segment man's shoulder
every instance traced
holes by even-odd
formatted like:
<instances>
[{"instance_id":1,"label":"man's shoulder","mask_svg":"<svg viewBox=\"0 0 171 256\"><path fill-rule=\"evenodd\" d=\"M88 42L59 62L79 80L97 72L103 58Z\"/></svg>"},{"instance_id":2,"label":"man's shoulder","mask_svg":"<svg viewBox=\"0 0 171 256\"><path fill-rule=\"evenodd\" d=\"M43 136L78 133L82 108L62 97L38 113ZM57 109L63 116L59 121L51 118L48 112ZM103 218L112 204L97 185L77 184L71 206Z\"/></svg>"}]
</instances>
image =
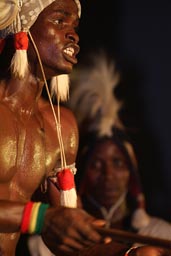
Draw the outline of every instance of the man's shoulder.
<instances>
[{"instance_id":1,"label":"man's shoulder","mask_svg":"<svg viewBox=\"0 0 171 256\"><path fill-rule=\"evenodd\" d=\"M52 106L51 106L49 101L47 100L45 100L41 98L38 103L39 109L42 113L49 112L49 113L53 113L52 108ZM60 114L63 115L69 116L73 118L75 118L75 117L72 111L67 107L63 105L60 105L59 110L60 110ZM53 107L55 111L55 113L58 113L58 105L54 104L53 103Z\"/></svg>"},{"instance_id":2,"label":"man's shoulder","mask_svg":"<svg viewBox=\"0 0 171 256\"><path fill-rule=\"evenodd\" d=\"M71 109L69 109L69 108L65 106L61 106L60 109L61 114L63 115L64 114L68 116L70 116L75 119L75 116Z\"/></svg>"},{"instance_id":3,"label":"man's shoulder","mask_svg":"<svg viewBox=\"0 0 171 256\"><path fill-rule=\"evenodd\" d=\"M62 106L60 108L61 117L61 121L62 123L67 125L68 127L72 127L74 129L78 129L78 125L74 114L69 108Z\"/></svg>"},{"instance_id":4,"label":"man's shoulder","mask_svg":"<svg viewBox=\"0 0 171 256\"><path fill-rule=\"evenodd\" d=\"M64 105L61 105L58 110L58 106L57 105L53 105L53 106L57 119L59 119L58 117L58 113L60 113L60 117L61 123L68 123L70 127L71 126L77 127L77 122L75 116L71 110L72 109L70 109ZM43 117L43 118L48 120L52 118L54 119L54 116L52 108L49 102L47 101L41 100L39 103L39 108L41 113Z\"/></svg>"}]
</instances>

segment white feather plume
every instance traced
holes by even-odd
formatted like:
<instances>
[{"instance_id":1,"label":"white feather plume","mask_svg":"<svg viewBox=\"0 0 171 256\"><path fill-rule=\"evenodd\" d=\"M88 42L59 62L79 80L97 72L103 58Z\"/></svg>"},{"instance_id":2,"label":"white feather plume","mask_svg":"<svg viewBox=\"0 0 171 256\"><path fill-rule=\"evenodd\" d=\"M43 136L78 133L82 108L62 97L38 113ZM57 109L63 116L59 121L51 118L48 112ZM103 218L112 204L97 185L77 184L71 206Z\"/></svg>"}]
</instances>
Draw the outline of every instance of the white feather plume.
<instances>
[{"instance_id":1,"label":"white feather plume","mask_svg":"<svg viewBox=\"0 0 171 256\"><path fill-rule=\"evenodd\" d=\"M72 73L70 78L71 80L71 86L70 99L68 103L70 107L74 113L77 119L79 127L85 120L91 120L91 121L88 127L88 131L97 131L99 134L99 136L106 135L110 136L112 132L111 130L112 126L120 128L124 128L118 116L118 112L122 106L122 102L117 99L114 94L114 90L118 84L120 79L120 75L116 70L114 61L108 59L106 54L102 52L98 55L93 54L90 59L91 66L84 66L75 68Z\"/></svg>"}]
</instances>

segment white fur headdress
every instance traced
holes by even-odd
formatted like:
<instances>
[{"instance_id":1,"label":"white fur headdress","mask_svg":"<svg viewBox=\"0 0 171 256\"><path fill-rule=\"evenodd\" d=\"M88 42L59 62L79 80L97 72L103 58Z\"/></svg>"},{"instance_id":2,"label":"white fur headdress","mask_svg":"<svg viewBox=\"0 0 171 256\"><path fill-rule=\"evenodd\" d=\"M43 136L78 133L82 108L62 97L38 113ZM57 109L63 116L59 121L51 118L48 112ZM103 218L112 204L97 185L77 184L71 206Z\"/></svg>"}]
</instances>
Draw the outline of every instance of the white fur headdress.
<instances>
[{"instance_id":1,"label":"white fur headdress","mask_svg":"<svg viewBox=\"0 0 171 256\"><path fill-rule=\"evenodd\" d=\"M100 54L95 54L90 57L89 63L91 63L90 68L88 65L80 67L74 70L70 77L72 85L70 95L69 106L75 114L79 125L87 119L91 119L93 121L89 123L88 128L89 131L96 131L100 136L105 135L112 135L112 127L115 126L124 130L124 126L118 116L118 113L123 103L117 99L114 95L114 91L118 84L120 79L120 75L115 67L115 63L109 59L104 51L101 51Z\"/></svg>"}]
</instances>

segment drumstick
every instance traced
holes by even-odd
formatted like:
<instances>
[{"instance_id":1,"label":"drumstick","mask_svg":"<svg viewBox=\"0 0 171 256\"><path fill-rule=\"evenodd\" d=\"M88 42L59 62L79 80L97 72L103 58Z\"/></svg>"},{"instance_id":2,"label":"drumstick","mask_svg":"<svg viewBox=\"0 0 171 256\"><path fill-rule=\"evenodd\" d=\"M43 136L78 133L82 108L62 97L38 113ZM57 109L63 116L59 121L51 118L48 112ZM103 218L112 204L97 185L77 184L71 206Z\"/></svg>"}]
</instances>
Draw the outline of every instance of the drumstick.
<instances>
[{"instance_id":1,"label":"drumstick","mask_svg":"<svg viewBox=\"0 0 171 256\"><path fill-rule=\"evenodd\" d=\"M126 231L116 229L112 229L102 228L97 227L96 229L100 234L104 236L108 236L115 239L115 241L126 243L131 243L131 244L135 243L139 243L145 245L150 245L157 246L169 249L171 249L171 240L169 240L157 238L152 237Z\"/></svg>"}]
</instances>

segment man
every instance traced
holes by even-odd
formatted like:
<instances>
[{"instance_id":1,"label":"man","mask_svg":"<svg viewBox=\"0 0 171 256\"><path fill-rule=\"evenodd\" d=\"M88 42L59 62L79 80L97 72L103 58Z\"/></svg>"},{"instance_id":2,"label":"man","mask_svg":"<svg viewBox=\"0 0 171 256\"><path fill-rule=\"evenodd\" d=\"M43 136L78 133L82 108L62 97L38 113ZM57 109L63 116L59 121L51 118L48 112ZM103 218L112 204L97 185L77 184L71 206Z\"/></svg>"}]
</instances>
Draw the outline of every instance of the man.
<instances>
[{"instance_id":1,"label":"man","mask_svg":"<svg viewBox=\"0 0 171 256\"><path fill-rule=\"evenodd\" d=\"M5 1L0 2L1 15L0 22L0 47L1 51L0 60L0 173L0 247L1 255L8 256L14 256L17 243L21 233L40 233L45 243L54 254L63 255L80 250L86 246L101 242L102 238L95 230L92 223L94 219L81 209L67 208L67 195L69 191L69 199L74 198L71 207L76 207L76 198L74 192L73 176L75 159L78 143L77 125L71 112L63 108L54 107L41 96L44 85L50 78L64 74L68 74L72 71L73 65L77 63L76 55L79 51L78 42L79 38L76 32L79 23L80 7L78 0L47 0L33 1L29 0L17 1ZM66 188L66 180L60 179L61 185L60 189L62 193L61 201L63 206L57 207L49 207L49 205L30 202L33 193L41 184L45 189L47 178L56 185L58 173L62 173L63 169L68 171L66 177L69 181ZM67 94L66 90L65 99Z\"/></svg>"}]
</instances>

